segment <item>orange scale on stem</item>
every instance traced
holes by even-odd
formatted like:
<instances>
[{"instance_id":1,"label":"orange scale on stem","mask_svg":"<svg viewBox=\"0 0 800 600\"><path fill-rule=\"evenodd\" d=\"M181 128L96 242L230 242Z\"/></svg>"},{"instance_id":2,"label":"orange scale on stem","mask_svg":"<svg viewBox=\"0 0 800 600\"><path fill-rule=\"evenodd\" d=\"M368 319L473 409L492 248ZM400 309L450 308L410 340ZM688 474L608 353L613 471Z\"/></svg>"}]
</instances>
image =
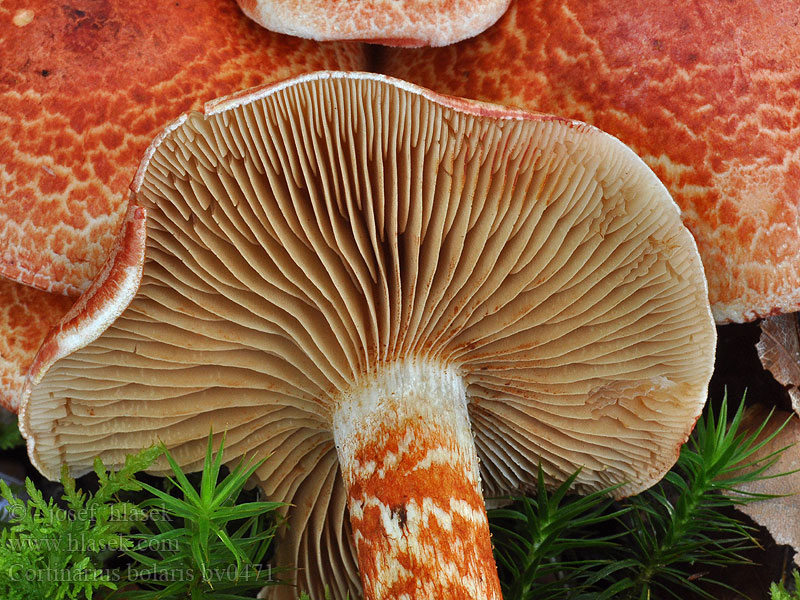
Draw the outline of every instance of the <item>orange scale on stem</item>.
<instances>
[{"instance_id":1,"label":"orange scale on stem","mask_svg":"<svg viewBox=\"0 0 800 600\"><path fill-rule=\"evenodd\" d=\"M334 418L334 432L348 496L348 504L365 597L394 599L405 593L407 598L500 598L500 587L492 555L489 528L480 487L476 453L470 428L463 383L453 370L425 363L398 363L387 367L342 400Z\"/></svg>"}]
</instances>

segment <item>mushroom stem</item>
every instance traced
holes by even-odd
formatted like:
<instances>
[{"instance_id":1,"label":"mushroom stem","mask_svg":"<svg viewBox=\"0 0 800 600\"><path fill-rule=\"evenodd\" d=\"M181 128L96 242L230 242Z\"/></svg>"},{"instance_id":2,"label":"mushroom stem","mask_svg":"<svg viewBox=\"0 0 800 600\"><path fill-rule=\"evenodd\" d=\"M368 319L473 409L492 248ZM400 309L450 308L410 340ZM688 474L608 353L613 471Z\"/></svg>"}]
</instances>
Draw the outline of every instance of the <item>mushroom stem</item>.
<instances>
[{"instance_id":1,"label":"mushroom stem","mask_svg":"<svg viewBox=\"0 0 800 600\"><path fill-rule=\"evenodd\" d=\"M470 426L464 382L454 368L431 362L400 362L385 367L340 399L333 417L333 429L346 489L355 545L366 599L392 598L435 599L450 598L501 599L500 586L493 557L488 523L480 483L478 461Z\"/></svg>"}]
</instances>

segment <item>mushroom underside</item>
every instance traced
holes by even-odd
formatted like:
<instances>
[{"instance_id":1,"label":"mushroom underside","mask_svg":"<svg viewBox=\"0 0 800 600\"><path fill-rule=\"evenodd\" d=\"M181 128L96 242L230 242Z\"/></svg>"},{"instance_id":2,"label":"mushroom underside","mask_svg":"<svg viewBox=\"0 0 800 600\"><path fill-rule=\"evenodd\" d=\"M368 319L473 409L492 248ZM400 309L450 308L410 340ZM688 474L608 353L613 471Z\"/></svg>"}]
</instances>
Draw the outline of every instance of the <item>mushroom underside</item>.
<instances>
[{"instance_id":1,"label":"mushroom underside","mask_svg":"<svg viewBox=\"0 0 800 600\"><path fill-rule=\"evenodd\" d=\"M575 488L586 491L621 483L620 494L634 493L654 483L672 464L702 408L713 361L715 339L699 257L671 199L656 178L621 142L589 126L556 118L504 112L440 97L385 77L362 74L318 74L209 106L206 115L191 113L159 138L138 176L134 202L148 212L144 263L139 290L120 317L94 340L32 376L23 421L35 465L53 477L65 460L76 474L88 470L96 454L113 466L127 454L162 439L182 466L200 466L209 429L227 431L226 452L231 461L246 453L269 457L256 475L268 497L293 503L277 559L296 566L299 586L321 596L324 581L336 598L361 593L332 423L355 394L400 364L436 365L463 384L485 496L530 490L540 463L549 484L562 481L581 466ZM296 590L276 588L275 594L291 597Z\"/></svg>"}]
</instances>

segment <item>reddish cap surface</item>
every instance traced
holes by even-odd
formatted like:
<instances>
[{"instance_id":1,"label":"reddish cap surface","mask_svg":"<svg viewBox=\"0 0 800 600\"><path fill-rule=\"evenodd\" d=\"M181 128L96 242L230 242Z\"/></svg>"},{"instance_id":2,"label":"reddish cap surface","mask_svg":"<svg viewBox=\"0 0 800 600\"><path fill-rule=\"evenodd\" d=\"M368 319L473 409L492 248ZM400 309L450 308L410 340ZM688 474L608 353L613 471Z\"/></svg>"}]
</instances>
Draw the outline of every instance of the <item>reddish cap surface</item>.
<instances>
[{"instance_id":1,"label":"reddish cap surface","mask_svg":"<svg viewBox=\"0 0 800 600\"><path fill-rule=\"evenodd\" d=\"M66 4L33 0L10 0L0 4L0 132L0 275L45 289L74 295L85 289L105 260L125 211L129 185L145 149L158 131L184 111L200 108L205 101L240 89L319 69L363 69L363 48L358 45L322 45L269 33L243 16L234 3L214 0L189 0L159 4L158 10L143 10L140 3L80 0Z\"/></svg>"},{"instance_id":2,"label":"reddish cap surface","mask_svg":"<svg viewBox=\"0 0 800 600\"><path fill-rule=\"evenodd\" d=\"M718 322L743 321L800 308L800 110L800 4L792 0L759 3L743 0L721 3L634 1L615 6L602 0L516 1L497 25L478 38L448 48L416 51L388 50L382 71L443 92L569 116L590 122L630 145L663 180L682 209L683 219L696 238L708 278L713 312Z\"/></svg>"},{"instance_id":3,"label":"reddish cap surface","mask_svg":"<svg viewBox=\"0 0 800 600\"><path fill-rule=\"evenodd\" d=\"M25 379L25 375L46 335L68 310L73 300L64 296L45 292L0 277L0 405L14 412L18 410L19 398Z\"/></svg>"},{"instance_id":4,"label":"reddish cap surface","mask_svg":"<svg viewBox=\"0 0 800 600\"><path fill-rule=\"evenodd\" d=\"M244 13L263 26L273 31L321 41L357 40L396 46L443 46L477 35L495 23L508 7L511 0L237 0Z\"/></svg>"}]
</instances>

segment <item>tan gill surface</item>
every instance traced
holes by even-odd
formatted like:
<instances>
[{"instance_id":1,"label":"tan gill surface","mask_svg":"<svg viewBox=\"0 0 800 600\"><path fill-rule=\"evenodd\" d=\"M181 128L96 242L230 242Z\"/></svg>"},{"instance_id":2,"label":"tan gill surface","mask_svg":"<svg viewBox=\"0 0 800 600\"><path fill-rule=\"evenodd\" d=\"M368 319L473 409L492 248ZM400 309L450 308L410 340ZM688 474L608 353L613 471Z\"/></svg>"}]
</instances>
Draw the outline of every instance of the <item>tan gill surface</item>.
<instances>
[{"instance_id":1,"label":"tan gill surface","mask_svg":"<svg viewBox=\"0 0 800 600\"><path fill-rule=\"evenodd\" d=\"M293 503L278 560L298 566L297 584L319 596L325 583L336 598L359 592L341 476L331 430L335 402L387 365L418 356L458 370L465 386L486 495L530 488L540 462L550 483L561 481L583 466L576 488L583 491L625 482L619 493L632 493L652 484L671 466L703 406L716 341L700 262L693 242L663 186L628 148L595 128L580 123L444 98L398 81L367 74L321 73L225 100L177 122L157 140L137 179L136 203L147 213L145 249L138 250L138 235L120 242L122 264L133 265L144 252L141 285L120 317L83 348L67 355L59 336L52 338L24 411L32 458L46 474L56 474L63 460L77 473L88 470L98 453L108 465L120 464L126 454L163 438L181 465L195 469L201 462L209 429L226 430L230 460L246 452L269 457L257 474L268 497Z\"/></svg>"}]
</instances>

